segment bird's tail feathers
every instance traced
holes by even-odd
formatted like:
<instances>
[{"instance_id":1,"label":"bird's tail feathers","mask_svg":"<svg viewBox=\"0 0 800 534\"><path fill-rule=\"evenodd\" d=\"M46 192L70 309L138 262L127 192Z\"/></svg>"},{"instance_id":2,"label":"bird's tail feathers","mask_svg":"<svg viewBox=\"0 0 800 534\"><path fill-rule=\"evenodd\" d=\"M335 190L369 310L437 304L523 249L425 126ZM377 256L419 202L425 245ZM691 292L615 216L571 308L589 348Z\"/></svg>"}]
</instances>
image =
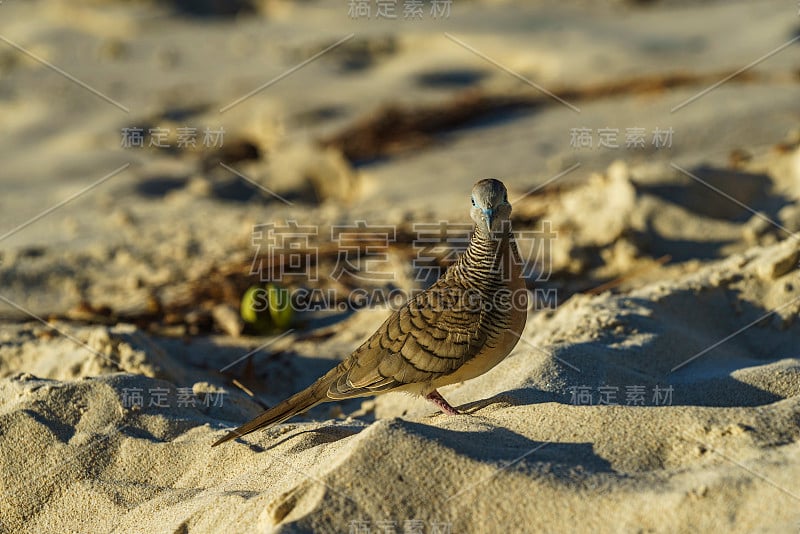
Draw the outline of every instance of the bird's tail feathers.
<instances>
[{"instance_id":1,"label":"bird's tail feathers","mask_svg":"<svg viewBox=\"0 0 800 534\"><path fill-rule=\"evenodd\" d=\"M280 423L319 404L327 399L327 392L331 384L338 376L337 369L333 369L306 389L281 402L245 424L231 431L213 444L213 447L263 428L269 427Z\"/></svg>"}]
</instances>

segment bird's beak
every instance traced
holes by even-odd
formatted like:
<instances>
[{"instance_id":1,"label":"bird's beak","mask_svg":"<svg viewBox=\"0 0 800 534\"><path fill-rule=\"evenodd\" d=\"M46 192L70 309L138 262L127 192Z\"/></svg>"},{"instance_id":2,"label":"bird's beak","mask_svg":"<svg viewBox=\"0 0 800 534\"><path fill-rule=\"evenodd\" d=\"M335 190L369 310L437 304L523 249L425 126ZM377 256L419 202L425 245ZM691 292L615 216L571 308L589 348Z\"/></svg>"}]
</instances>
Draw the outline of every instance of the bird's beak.
<instances>
[{"instance_id":1,"label":"bird's beak","mask_svg":"<svg viewBox=\"0 0 800 534\"><path fill-rule=\"evenodd\" d=\"M494 214L494 209L483 209L482 211L485 217L486 222L487 226L487 230L491 233L492 229L492 223L494 218L495 212Z\"/></svg>"}]
</instances>

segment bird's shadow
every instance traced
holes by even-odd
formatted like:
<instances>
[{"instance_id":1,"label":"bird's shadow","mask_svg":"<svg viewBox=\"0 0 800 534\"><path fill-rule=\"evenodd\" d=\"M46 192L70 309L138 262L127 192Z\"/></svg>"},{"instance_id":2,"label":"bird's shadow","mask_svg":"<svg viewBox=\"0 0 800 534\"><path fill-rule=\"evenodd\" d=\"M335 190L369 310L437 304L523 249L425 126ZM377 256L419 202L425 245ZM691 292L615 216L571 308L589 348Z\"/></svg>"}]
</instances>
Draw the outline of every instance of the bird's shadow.
<instances>
[{"instance_id":1,"label":"bird's shadow","mask_svg":"<svg viewBox=\"0 0 800 534\"><path fill-rule=\"evenodd\" d=\"M585 473L613 473L614 469L608 461L595 453L593 444L589 442L553 442L532 440L521 434L500 426L484 427L484 421L475 419L476 428L466 430L445 428L415 421L400 420L398 425L403 427L405 431L435 442L461 455L476 461L496 464L504 469L518 463L516 469L533 464L548 464L548 471L552 472L559 469L570 470L579 465Z\"/></svg>"},{"instance_id":2,"label":"bird's shadow","mask_svg":"<svg viewBox=\"0 0 800 534\"><path fill-rule=\"evenodd\" d=\"M613 468L609 462L594 452L593 444L588 442L545 442L532 440L514 431L499 426L485 427L485 421L475 418L474 429L452 429L415 421L397 418L389 421L396 429L412 437L434 442L460 455L479 462L494 464L501 468L525 469L533 464L547 464L549 473L560 469L571 470L580 465L584 473L614 473ZM352 425L348 424L322 427L290 432L265 445L248 442L243 442L252 451L258 453L268 452L299 437L309 435L314 437L292 447L294 452L307 449L311 446L334 443L357 434L368 427L364 425Z\"/></svg>"},{"instance_id":3,"label":"bird's shadow","mask_svg":"<svg viewBox=\"0 0 800 534\"><path fill-rule=\"evenodd\" d=\"M438 426L427 420L419 421L397 418L388 422L404 433L423 440L431 441L473 461L494 464L503 469L512 467L516 470L525 470L535 464L546 464L549 473L561 470L572 472L578 465L583 473L613 473L614 469L608 461L595 453L593 444L589 442L553 442L537 441L501 426L495 426L483 418L472 415L482 408L497 403L520 404L518 398L513 394L503 394L487 399L470 403L461 407L462 415L448 416L438 414L433 417L469 417L471 421L457 429ZM289 452L297 452L321 445L334 443L358 434L371 425L349 423L295 430L289 430L276 439L267 438L267 443L255 443L237 439L255 453L268 452L293 441L298 442L291 446Z\"/></svg>"}]
</instances>

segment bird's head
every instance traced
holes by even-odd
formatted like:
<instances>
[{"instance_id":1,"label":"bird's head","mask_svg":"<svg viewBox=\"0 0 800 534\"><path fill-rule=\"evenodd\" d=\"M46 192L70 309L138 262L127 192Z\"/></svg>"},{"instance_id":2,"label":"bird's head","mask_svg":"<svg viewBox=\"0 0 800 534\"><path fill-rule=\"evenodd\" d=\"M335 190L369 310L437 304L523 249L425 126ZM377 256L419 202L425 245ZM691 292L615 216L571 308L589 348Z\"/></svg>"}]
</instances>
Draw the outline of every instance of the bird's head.
<instances>
[{"instance_id":1,"label":"bird's head","mask_svg":"<svg viewBox=\"0 0 800 534\"><path fill-rule=\"evenodd\" d=\"M471 217L479 228L490 235L507 227L511 212L511 206L508 200L506 187L501 181L494 179L484 179L477 182L472 189L471 202Z\"/></svg>"}]
</instances>

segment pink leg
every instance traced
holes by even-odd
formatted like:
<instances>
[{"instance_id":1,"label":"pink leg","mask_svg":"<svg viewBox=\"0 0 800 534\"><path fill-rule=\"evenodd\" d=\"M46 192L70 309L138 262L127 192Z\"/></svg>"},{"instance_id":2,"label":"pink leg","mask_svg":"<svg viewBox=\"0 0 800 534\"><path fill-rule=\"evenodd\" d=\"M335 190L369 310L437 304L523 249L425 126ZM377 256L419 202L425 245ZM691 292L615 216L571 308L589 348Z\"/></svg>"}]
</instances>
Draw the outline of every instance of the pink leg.
<instances>
[{"instance_id":1,"label":"pink leg","mask_svg":"<svg viewBox=\"0 0 800 534\"><path fill-rule=\"evenodd\" d=\"M437 390L435 390L425 397L425 398L440 408L443 413L450 415L457 415L461 413L450 405L441 395Z\"/></svg>"}]
</instances>

